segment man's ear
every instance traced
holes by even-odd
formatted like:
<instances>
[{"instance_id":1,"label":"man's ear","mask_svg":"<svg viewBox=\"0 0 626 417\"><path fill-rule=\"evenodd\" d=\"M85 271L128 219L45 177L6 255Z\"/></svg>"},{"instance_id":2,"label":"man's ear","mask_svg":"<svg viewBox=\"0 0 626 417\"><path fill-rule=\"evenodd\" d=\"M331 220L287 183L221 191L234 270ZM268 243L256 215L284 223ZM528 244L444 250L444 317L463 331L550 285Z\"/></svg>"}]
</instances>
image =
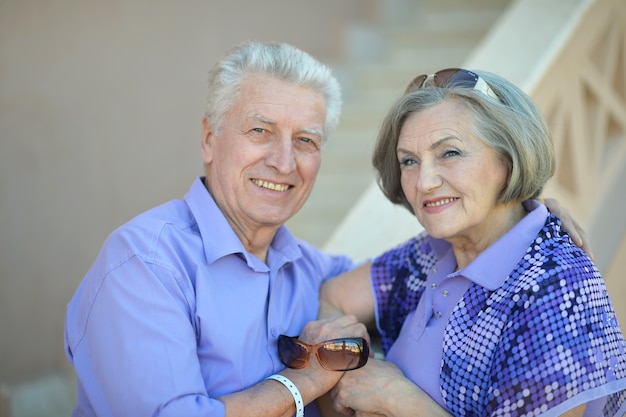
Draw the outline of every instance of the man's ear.
<instances>
[{"instance_id":1,"label":"man's ear","mask_svg":"<svg viewBox=\"0 0 626 417\"><path fill-rule=\"evenodd\" d=\"M202 118L202 131L201 146L201 150L203 161L206 164L211 163L213 156L214 129L207 115Z\"/></svg>"}]
</instances>

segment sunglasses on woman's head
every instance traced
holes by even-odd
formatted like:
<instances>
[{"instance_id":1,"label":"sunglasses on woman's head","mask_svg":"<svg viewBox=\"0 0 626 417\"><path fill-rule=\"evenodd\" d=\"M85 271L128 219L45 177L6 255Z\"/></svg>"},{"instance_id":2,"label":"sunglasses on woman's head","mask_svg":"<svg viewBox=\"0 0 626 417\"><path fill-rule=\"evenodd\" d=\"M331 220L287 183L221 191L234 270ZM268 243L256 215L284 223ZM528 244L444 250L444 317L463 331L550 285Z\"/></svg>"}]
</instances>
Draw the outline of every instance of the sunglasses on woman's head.
<instances>
[{"instance_id":1,"label":"sunglasses on woman's head","mask_svg":"<svg viewBox=\"0 0 626 417\"><path fill-rule=\"evenodd\" d=\"M448 68L437 72L431 75L424 74L415 77L407 87L405 93L411 92L425 86L433 86L441 88L448 88L457 87L474 89L483 93L499 101L498 97L484 80L477 74L469 70L457 68ZM429 83L425 82L429 79Z\"/></svg>"},{"instance_id":2,"label":"sunglasses on woman's head","mask_svg":"<svg viewBox=\"0 0 626 417\"><path fill-rule=\"evenodd\" d=\"M281 362L287 367L295 369L300 369L306 367L308 363L310 354L313 353L317 356L318 361L323 368L332 371L347 371L357 369L365 365L369 356L369 347L367 341L363 338L340 338L327 341L314 345L310 345L299 340L297 336L293 337L284 335L280 335L278 341L278 351Z\"/></svg>"}]
</instances>

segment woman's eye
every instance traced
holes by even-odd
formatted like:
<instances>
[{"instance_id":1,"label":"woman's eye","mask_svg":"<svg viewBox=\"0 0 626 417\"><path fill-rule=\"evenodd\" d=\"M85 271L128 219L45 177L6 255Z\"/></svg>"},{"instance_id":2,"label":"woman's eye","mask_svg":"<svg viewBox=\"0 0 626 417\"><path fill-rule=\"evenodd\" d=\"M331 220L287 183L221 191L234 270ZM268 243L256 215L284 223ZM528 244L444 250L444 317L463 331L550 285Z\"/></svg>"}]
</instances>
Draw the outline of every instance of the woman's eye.
<instances>
[{"instance_id":1,"label":"woman's eye","mask_svg":"<svg viewBox=\"0 0 626 417\"><path fill-rule=\"evenodd\" d=\"M445 159L446 158L452 157L460 155L460 152L458 150L454 149L451 149L444 151L442 155Z\"/></svg>"},{"instance_id":2,"label":"woman's eye","mask_svg":"<svg viewBox=\"0 0 626 417\"><path fill-rule=\"evenodd\" d=\"M416 160L412 158L401 158L399 162L401 166L410 166L415 165L418 163L417 160Z\"/></svg>"}]
</instances>

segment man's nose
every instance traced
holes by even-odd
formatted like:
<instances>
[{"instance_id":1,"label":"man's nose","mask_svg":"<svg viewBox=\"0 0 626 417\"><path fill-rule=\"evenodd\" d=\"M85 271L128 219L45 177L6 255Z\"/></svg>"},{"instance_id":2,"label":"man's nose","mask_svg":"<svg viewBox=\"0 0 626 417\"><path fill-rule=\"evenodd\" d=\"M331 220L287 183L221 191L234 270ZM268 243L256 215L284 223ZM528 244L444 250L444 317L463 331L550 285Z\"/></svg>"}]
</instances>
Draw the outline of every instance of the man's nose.
<instances>
[{"instance_id":1,"label":"man's nose","mask_svg":"<svg viewBox=\"0 0 626 417\"><path fill-rule=\"evenodd\" d=\"M280 140L275 142L267 159L267 163L282 173L288 173L294 171L296 168L296 159L293 144L291 138L281 138Z\"/></svg>"}]
</instances>

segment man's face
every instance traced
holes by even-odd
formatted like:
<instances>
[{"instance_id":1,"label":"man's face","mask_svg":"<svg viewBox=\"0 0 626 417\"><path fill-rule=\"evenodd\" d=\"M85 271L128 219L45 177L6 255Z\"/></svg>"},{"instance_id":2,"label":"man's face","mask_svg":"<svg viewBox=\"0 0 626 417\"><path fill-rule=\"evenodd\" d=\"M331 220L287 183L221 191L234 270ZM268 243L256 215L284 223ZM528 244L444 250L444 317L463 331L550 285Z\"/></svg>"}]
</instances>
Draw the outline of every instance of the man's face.
<instances>
[{"instance_id":1,"label":"man's face","mask_svg":"<svg viewBox=\"0 0 626 417\"><path fill-rule=\"evenodd\" d=\"M208 186L214 199L238 235L250 238L263 229L275 230L296 213L302 207L312 190L321 162L321 150L326 114L326 104L324 96L318 92L267 76L254 76L245 79L241 85L239 97L225 114L221 131L216 132L206 117L203 122L202 155L207 168L206 174Z\"/></svg>"}]
</instances>

